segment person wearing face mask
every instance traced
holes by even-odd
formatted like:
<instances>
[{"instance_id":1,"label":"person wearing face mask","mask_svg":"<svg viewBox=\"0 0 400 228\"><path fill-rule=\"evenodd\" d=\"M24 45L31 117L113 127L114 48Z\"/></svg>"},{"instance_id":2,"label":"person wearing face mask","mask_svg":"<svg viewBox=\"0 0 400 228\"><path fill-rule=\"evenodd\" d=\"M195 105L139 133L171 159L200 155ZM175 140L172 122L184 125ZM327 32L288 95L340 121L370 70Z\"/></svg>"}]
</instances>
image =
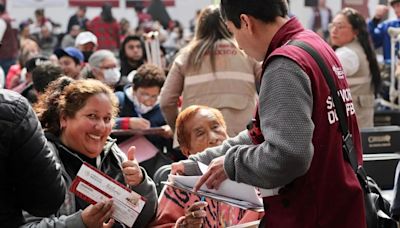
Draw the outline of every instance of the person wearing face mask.
<instances>
[{"instance_id":1,"label":"person wearing face mask","mask_svg":"<svg viewBox=\"0 0 400 228\"><path fill-rule=\"evenodd\" d=\"M88 62L89 66L83 71L86 71L82 73L84 78L93 78L101 81L116 90L117 87L123 87L124 83L120 81L120 74L117 60L112 52L108 50L98 50L91 55Z\"/></svg>"},{"instance_id":2,"label":"person wearing face mask","mask_svg":"<svg viewBox=\"0 0 400 228\"><path fill-rule=\"evenodd\" d=\"M88 61L90 57L96 50L98 45L97 38L94 34L88 31L83 32L79 33L75 40L75 47L77 48L83 53L84 57L84 63L88 63Z\"/></svg>"},{"instance_id":3,"label":"person wearing face mask","mask_svg":"<svg viewBox=\"0 0 400 228\"><path fill-rule=\"evenodd\" d=\"M149 135L145 137L156 147L161 151L163 151L165 146L169 151L172 150L172 130L166 123L161 111L159 104L159 94L165 80L165 72L160 68L151 64L145 64L139 67L132 81L132 85L126 86L123 92L121 91L116 92L119 102L119 118L117 118L114 128L119 129L147 129L153 127L161 127L165 130L159 135ZM154 172L156 167L149 167L147 170L150 175ZM143 164L146 169L147 167Z\"/></svg>"}]
</instances>

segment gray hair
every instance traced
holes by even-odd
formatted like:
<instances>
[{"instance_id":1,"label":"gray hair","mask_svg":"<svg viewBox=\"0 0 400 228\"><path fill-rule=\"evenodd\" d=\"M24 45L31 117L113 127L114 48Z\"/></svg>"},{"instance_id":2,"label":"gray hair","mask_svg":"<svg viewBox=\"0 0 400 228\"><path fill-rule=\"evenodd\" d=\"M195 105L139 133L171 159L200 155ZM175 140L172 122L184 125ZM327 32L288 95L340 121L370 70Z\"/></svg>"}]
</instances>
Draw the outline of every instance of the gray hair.
<instances>
[{"instance_id":1,"label":"gray hair","mask_svg":"<svg viewBox=\"0 0 400 228\"><path fill-rule=\"evenodd\" d=\"M90 56L90 57L88 61L89 65L93 68L99 68L102 63L105 59L110 58L116 59L116 58L112 52L108 50L99 50L95 52Z\"/></svg>"}]
</instances>

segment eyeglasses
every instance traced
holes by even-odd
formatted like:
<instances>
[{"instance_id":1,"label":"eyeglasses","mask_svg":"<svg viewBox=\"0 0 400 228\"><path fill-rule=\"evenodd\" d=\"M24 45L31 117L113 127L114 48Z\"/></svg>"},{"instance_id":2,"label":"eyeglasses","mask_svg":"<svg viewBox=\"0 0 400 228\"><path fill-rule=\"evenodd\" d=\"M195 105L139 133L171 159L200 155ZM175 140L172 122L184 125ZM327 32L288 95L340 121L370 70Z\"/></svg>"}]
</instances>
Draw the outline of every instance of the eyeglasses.
<instances>
[{"instance_id":1,"label":"eyeglasses","mask_svg":"<svg viewBox=\"0 0 400 228\"><path fill-rule=\"evenodd\" d=\"M137 95L141 97L143 100L157 100L159 96L159 94L155 95L150 95L146 93L137 92Z\"/></svg>"},{"instance_id":2,"label":"eyeglasses","mask_svg":"<svg viewBox=\"0 0 400 228\"><path fill-rule=\"evenodd\" d=\"M331 23L328 25L328 29L331 30L335 28L339 30L341 30L347 28L351 28L351 26L338 23Z\"/></svg>"}]
</instances>

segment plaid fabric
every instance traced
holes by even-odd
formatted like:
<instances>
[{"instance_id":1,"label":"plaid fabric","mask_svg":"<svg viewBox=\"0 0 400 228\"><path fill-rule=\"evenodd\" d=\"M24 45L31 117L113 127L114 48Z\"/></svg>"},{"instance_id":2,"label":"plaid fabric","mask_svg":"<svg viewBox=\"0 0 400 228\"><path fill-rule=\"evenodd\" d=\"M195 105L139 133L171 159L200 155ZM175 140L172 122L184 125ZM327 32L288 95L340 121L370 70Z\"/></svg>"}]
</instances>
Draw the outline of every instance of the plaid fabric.
<instances>
[{"instance_id":1,"label":"plaid fabric","mask_svg":"<svg viewBox=\"0 0 400 228\"><path fill-rule=\"evenodd\" d=\"M119 49L120 43L119 36L119 32L120 30L118 22L116 21L110 23L104 22L100 16L98 16L88 23L88 30L90 31L97 36L98 40L98 49L105 49L114 50Z\"/></svg>"}]
</instances>

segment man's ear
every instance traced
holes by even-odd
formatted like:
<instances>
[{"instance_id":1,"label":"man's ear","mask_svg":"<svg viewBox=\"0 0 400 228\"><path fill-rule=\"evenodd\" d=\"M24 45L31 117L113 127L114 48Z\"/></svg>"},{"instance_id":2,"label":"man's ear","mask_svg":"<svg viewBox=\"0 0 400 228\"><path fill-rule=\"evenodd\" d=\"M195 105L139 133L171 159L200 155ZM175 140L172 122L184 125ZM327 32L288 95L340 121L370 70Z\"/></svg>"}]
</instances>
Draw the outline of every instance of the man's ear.
<instances>
[{"instance_id":1,"label":"man's ear","mask_svg":"<svg viewBox=\"0 0 400 228\"><path fill-rule=\"evenodd\" d=\"M249 15L243 14L240 15L241 27L242 27L247 30L252 34L254 33L254 23L253 18L248 16Z\"/></svg>"}]
</instances>

